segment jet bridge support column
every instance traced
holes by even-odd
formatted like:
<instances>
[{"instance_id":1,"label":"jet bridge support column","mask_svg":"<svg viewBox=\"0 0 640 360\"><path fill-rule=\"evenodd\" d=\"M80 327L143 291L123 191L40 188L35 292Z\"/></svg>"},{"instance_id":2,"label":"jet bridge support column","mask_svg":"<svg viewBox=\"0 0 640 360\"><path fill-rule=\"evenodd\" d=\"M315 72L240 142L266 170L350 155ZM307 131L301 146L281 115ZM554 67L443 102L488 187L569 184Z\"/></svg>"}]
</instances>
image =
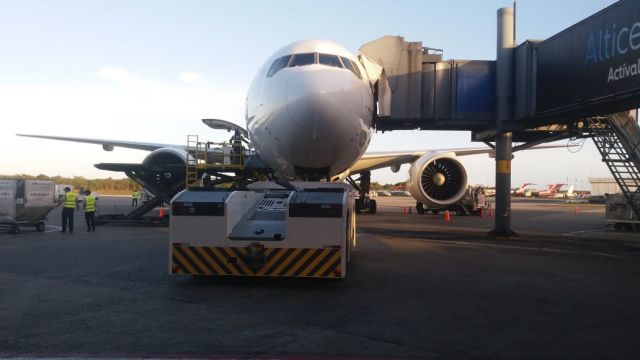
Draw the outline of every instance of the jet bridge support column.
<instances>
[{"instance_id":1,"label":"jet bridge support column","mask_svg":"<svg viewBox=\"0 0 640 360\"><path fill-rule=\"evenodd\" d=\"M512 148L512 134L509 130L508 123L514 120L514 79L513 81L515 42L515 16L514 8L499 8L497 15L498 20L497 29L496 87L496 119L497 133L495 142L496 162L495 228L489 234L497 237L512 238L518 236L511 229L511 200L510 195Z\"/></svg>"}]
</instances>

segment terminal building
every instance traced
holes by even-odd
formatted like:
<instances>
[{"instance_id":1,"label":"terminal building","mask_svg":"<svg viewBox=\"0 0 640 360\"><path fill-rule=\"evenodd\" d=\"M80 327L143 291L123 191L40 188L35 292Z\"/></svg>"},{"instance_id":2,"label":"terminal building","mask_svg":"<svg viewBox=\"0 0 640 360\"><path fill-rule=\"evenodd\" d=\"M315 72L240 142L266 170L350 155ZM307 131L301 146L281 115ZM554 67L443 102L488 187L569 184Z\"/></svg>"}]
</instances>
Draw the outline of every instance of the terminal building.
<instances>
[{"instance_id":1,"label":"terminal building","mask_svg":"<svg viewBox=\"0 0 640 360\"><path fill-rule=\"evenodd\" d=\"M604 194L610 194L619 193L622 191L614 178L589 178L589 181L591 189L591 196L604 196Z\"/></svg>"}]
</instances>

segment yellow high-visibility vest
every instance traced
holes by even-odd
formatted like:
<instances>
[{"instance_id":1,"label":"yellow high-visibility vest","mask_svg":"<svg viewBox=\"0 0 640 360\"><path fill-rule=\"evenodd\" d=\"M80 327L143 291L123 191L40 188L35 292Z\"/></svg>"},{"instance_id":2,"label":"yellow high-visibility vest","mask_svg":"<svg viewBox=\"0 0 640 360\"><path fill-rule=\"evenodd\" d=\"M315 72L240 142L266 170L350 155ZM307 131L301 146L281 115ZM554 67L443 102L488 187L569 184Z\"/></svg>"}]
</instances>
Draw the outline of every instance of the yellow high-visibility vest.
<instances>
[{"instance_id":1,"label":"yellow high-visibility vest","mask_svg":"<svg viewBox=\"0 0 640 360\"><path fill-rule=\"evenodd\" d=\"M65 195L65 199L63 207L66 208L75 208L76 206L76 204L77 194L73 192L67 192Z\"/></svg>"},{"instance_id":2,"label":"yellow high-visibility vest","mask_svg":"<svg viewBox=\"0 0 640 360\"><path fill-rule=\"evenodd\" d=\"M87 212L95 212L96 210L96 205L95 207L96 201L95 196L91 195L89 195L85 197L85 207L84 211Z\"/></svg>"},{"instance_id":3,"label":"yellow high-visibility vest","mask_svg":"<svg viewBox=\"0 0 640 360\"><path fill-rule=\"evenodd\" d=\"M137 191L134 191L132 194L132 198L137 199L141 196L140 195Z\"/></svg>"}]
</instances>

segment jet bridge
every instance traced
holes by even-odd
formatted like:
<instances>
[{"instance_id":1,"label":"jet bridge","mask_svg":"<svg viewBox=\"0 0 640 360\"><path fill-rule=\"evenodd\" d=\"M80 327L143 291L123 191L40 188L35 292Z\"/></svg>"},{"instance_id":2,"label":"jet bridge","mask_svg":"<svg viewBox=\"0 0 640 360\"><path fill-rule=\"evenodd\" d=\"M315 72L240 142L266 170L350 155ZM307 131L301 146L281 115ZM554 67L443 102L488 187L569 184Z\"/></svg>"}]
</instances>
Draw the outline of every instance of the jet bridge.
<instances>
[{"instance_id":1,"label":"jet bridge","mask_svg":"<svg viewBox=\"0 0 640 360\"><path fill-rule=\"evenodd\" d=\"M545 40L528 40L516 47L515 37L515 12L513 8L498 9L497 61L463 60L442 60L442 52L422 46L422 42L406 42L403 37L386 36L363 45L359 50L360 59L370 77L377 98L378 116L375 122L376 129L383 131L410 129L433 130L471 130L473 141L481 141L496 149L496 235L511 236L509 195L512 152L546 142L573 137L591 137L635 212L640 217L640 181L638 177L638 152L640 141L637 119L631 121L624 115L605 115L640 107L640 1L622 0ZM525 143L512 148L512 141Z\"/></svg>"},{"instance_id":2,"label":"jet bridge","mask_svg":"<svg viewBox=\"0 0 640 360\"><path fill-rule=\"evenodd\" d=\"M360 57L369 75L374 74L373 84L377 90L379 116L376 121L376 129L383 131L405 129L440 130L462 130L483 129L494 125L495 61L469 60L442 60L442 50L423 47L421 42L407 42L401 36L385 36L362 46L359 51Z\"/></svg>"},{"instance_id":3,"label":"jet bridge","mask_svg":"<svg viewBox=\"0 0 640 360\"><path fill-rule=\"evenodd\" d=\"M359 50L360 59L372 79L378 102L378 115L375 121L376 130L382 131L403 130L449 130L472 131L472 141L493 142L498 131L496 120L497 86L496 61L478 60L443 60L442 50L423 46L422 42L409 42L400 36L385 36L361 46ZM515 63L519 65L513 75L515 96L514 116L501 124L504 129L513 132L513 141L528 143L532 146L537 144L571 137L578 131L585 129L584 123L570 117L560 121L556 118L536 118L535 104L536 96L535 81L536 77L535 48L541 41L528 40L515 49ZM517 149L525 149L526 145Z\"/></svg>"}]
</instances>

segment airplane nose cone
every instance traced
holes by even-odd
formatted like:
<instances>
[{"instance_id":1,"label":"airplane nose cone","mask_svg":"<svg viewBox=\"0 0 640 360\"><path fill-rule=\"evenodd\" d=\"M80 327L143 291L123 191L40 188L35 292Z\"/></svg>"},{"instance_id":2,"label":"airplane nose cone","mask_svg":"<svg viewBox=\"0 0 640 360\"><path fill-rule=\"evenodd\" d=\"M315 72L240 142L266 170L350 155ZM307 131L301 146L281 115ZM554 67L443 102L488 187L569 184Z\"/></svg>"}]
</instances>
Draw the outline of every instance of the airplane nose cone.
<instances>
[{"instance_id":1,"label":"airplane nose cone","mask_svg":"<svg viewBox=\"0 0 640 360\"><path fill-rule=\"evenodd\" d=\"M320 131L327 126L329 122L339 117L339 104L346 95L340 80L342 74L331 73L328 77L326 72L318 71L313 71L300 76L295 76L290 79L287 85L286 95L287 111L293 122L302 127L316 132Z\"/></svg>"}]
</instances>

